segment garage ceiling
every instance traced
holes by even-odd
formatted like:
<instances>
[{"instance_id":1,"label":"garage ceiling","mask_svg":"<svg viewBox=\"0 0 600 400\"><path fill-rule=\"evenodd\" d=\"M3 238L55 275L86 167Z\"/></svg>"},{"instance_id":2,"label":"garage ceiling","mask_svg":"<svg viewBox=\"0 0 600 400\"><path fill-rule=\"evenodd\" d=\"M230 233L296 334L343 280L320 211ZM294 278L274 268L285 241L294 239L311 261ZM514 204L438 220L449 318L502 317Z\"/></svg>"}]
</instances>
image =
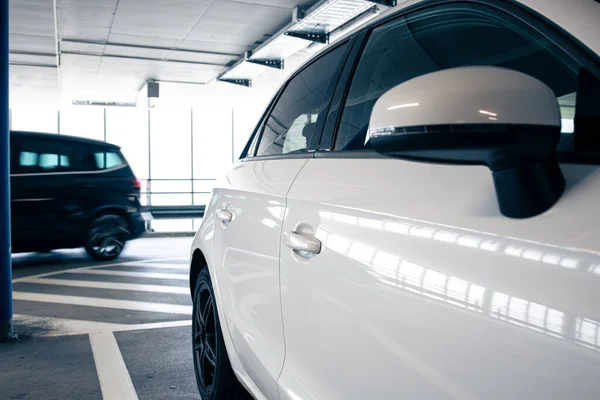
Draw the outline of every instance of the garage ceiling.
<instances>
[{"instance_id":1,"label":"garage ceiling","mask_svg":"<svg viewBox=\"0 0 600 400\"><path fill-rule=\"evenodd\" d=\"M212 82L245 57L246 52L255 50L276 33L291 23L295 8L306 10L327 2L322 0L50 0L10 0L10 72L11 102L69 102L76 100L135 102L137 94L148 79L170 83L202 85ZM271 78L258 81L278 84L286 75L274 70L265 74ZM285 66L297 65L311 54L301 51ZM344 8L350 3L361 0L338 0ZM283 78L273 79L273 74Z\"/></svg>"}]
</instances>

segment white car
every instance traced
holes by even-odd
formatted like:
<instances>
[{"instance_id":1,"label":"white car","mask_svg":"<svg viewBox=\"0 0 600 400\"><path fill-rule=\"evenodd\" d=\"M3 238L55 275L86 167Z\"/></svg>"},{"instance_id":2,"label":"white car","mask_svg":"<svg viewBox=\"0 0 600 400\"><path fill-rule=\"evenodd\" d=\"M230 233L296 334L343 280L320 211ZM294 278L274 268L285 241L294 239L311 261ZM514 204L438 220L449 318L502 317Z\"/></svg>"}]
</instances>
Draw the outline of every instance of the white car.
<instances>
[{"instance_id":1,"label":"white car","mask_svg":"<svg viewBox=\"0 0 600 400\"><path fill-rule=\"evenodd\" d=\"M193 332L195 371L202 399L253 398L275 400L454 399L600 399L600 3L594 0L436 1L402 3L328 48L294 73L273 99L241 157L215 191L193 244L190 281L194 302Z\"/></svg>"}]
</instances>

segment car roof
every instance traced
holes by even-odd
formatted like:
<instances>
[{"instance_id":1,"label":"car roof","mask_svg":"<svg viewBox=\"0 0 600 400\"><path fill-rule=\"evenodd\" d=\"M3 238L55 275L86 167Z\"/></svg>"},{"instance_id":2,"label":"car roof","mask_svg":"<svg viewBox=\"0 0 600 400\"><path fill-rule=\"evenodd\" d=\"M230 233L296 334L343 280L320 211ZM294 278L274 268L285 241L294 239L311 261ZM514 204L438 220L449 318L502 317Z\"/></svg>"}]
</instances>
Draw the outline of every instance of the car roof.
<instances>
[{"instance_id":1,"label":"car roof","mask_svg":"<svg viewBox=\"0 0 600 400\"><path fill-rule=\"evenodd\" d=\"M10 131L11 135L15 135L21 137L26 137L34 139L42 139L61 140L70 142L104 147L113 149L117 150L121 148L116 145L102 141L61 134L42 133L38 132L22 131Z\"/></svg>"}]
</instances>

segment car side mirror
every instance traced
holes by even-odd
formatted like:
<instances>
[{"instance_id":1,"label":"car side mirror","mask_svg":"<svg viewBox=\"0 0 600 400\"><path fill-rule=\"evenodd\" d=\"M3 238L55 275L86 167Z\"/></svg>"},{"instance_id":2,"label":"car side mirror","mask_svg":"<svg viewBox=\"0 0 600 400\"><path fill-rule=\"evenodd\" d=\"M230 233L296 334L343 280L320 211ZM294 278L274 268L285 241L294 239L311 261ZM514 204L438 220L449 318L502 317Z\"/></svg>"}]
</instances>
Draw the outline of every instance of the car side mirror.
<instances>
[{"instance_id":1,"label":"car side mirror","mask_svg":"<svg viewBox=\"0 0 600 400\"><path fill-rule=\"evenodd\" d=\"M560 198L565 186L564 178L554 154L560 135L561 122L559 106L555 95L549 87L535 78L512 70L494 67L462 67L439 71L417 77L394 87L379 98L372 111L369 128L369 140L373 149L384 155L399 158L457 164L484 164L491 169L500 210L503 215L514 218L529 218L546 211Z\"/></svg>"}]
</instances>

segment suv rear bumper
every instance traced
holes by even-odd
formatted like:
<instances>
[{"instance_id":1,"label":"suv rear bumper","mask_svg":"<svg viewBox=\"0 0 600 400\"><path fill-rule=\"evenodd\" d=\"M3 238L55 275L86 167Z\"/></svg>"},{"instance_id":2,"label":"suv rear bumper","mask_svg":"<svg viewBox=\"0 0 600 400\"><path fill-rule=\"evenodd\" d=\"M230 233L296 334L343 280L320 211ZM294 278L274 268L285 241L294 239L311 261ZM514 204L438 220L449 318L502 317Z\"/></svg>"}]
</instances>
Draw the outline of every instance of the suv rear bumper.
<instances>
[{"instance_id":1,"label":"suv rear bumper","mask_svg":"<svg viewBox=\"0 0 600 400\"><path fill-rule=\"evenodd\" d=\"M141 236L146 230L146 226L145 221L140 212L134 213L129 213L130 227L130 240L135 239Z\"/></svg>"}]
</instances>

